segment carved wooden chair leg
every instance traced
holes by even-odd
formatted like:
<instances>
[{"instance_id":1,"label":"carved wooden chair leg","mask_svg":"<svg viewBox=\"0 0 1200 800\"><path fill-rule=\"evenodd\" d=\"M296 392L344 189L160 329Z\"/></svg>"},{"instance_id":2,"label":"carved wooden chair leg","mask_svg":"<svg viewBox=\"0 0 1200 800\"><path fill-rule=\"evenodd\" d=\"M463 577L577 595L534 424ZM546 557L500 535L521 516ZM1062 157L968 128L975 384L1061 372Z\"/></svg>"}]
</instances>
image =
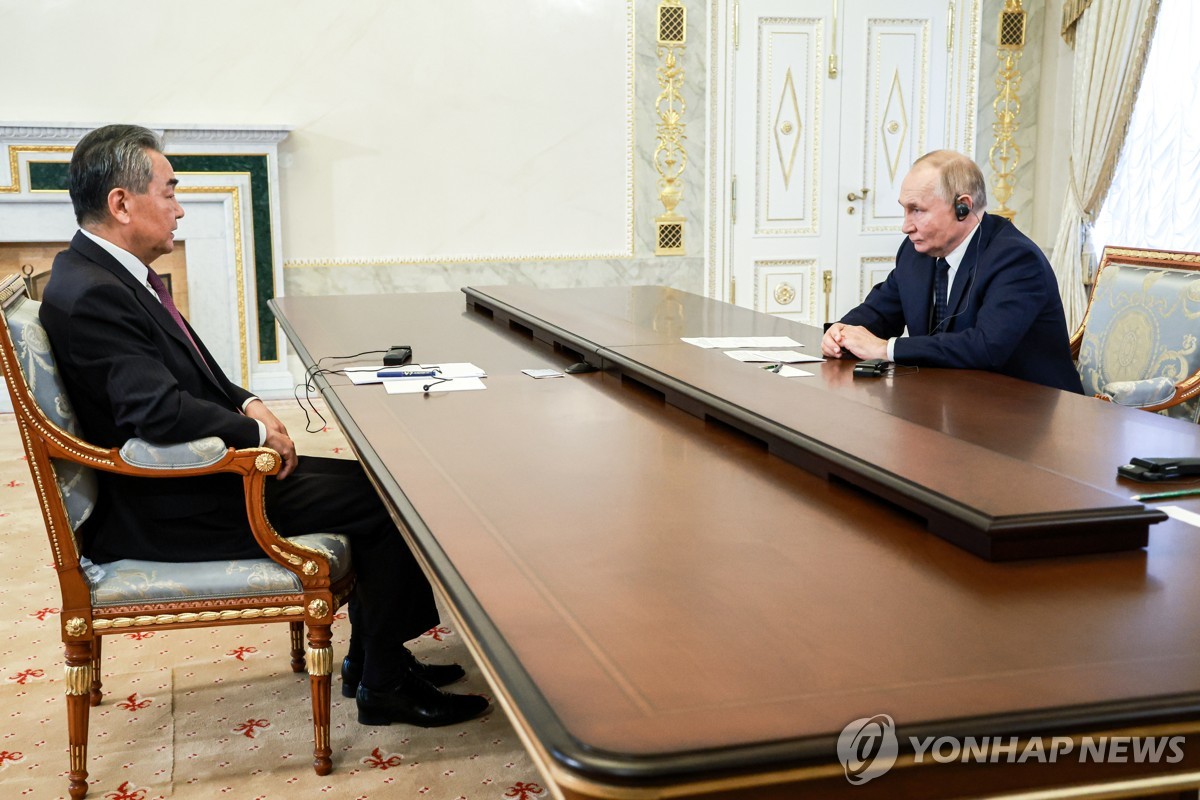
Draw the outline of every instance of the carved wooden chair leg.
<instances>
[{"instance_id":1,"label":"carved wooden chair leg","mask_svg":"<svg viewBox=\"0 0 1200 800\"><path fill-rule=\"evenodd\" d=\"M305 663L304 642L304 624L301 622L289 622L290 634L291 658L291 668L294 673L299 673L304 671L306 667Z\"/></svg>"},{"instance_id":2,"label":"carved wooden chair leg","mask_svg":"<svg viewBox=\"0 0 1200 800\"><path fill-rule=\"evenodd\" d=\"M311 687L314 733L314 771L321 776L330 774L332 767L330 737L330 696L333 659L331 643L331 628L329 624L308 624L308 669Z\"/></svg>"},{"instance_id":3,"label":"carved wooden chair leg","mask_svg":"<svg viewBox=\"0 0 1200 800\"><path fill-rule=\"evenodd\" d=\"M75 800L79 800L85 796L88 790L86 765L87 759L87 744L90 707L89 696L92 684L92 669L94 640L66 644L65 686L68 720L69 768L69 796Z\"/></svg>"},{"instance_id":4,"label":"carved wooden chair leg","mask_svg":"<svg viewBox=\"0 0 1200 800\"><path fill-rule=\"evenodd\" d=\"M92 681L90 689L90 706L98 706L102 700L101 657L101 638L98 634L92 641Z\"/></svg>"}]
</instances>

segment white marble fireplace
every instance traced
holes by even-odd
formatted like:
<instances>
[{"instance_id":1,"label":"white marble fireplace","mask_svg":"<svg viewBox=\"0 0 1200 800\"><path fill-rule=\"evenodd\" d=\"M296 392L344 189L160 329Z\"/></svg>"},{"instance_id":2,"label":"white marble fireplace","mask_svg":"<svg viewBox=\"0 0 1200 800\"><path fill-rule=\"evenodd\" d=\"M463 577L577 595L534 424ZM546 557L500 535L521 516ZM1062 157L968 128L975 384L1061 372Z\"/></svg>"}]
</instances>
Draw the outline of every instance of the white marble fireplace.
<instances>
[{"instance_id":1,"label":"white marble fireplace","mask_svg":"<svg viewBox=\"0 0 1200 800\"><path fill-rule=\"evenodd\" d=\"M175 237L186 244L189 319L228 375L264 399L291 396L293 381L287 367L287 341L263 312L266 300L283 293L277 149L289 130L281 127L210 128L195 126L162 126L155 129L163 138L166 154L173 158L180 183L177 194L185 211ZM61 185L73 146L93 125L62 126L0 123L0 242L68 242L77 230L70 198ZM11 409L6 391L0 399L4 411Z\"/></svg>"}]
</instances>

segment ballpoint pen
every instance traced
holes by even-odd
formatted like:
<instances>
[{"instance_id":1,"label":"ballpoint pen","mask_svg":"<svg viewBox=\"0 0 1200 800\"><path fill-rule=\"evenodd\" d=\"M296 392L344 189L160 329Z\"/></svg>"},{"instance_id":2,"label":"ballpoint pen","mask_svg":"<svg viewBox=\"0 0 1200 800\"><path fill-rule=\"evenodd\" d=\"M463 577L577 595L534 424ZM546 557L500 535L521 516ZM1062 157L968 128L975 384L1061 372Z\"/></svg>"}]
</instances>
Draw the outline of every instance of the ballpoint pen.
<instances>
[{"instance_id":1,"label":"ballpoint pen","mask_svg":"<svg viewBox=\"0 0 1200 800\"><path fill-rule=\"evenodd\" d=\"M1190 488L1156 493L1138 494L1132 496L1132 499L1140 501L1155 500L1191 496L1200 496L1200 488Z\"/></svg>"},{"instance_id":2,"label":"ballpoint pen","mask_svg":"<svg viewBox=\"0 0 1200 800\"><path fill-rule=\"evenodd\" d=\"M439 377L441 371L436 369L426 370L387 369L382 369L377 372L377 377L382 378L405 378L428 377Z\"/></svg>"},{"instance_id":3,"label":"ballpoint pen","mask_svg":"<svg viewBox=\"0 0 1200 800\"><path fill-rule=\"evenodd\" d=\"M763 365L762 369L776 373L780 373L782 366L782 362L779 362L773 365Z\"/></svg>"}]
</instances>

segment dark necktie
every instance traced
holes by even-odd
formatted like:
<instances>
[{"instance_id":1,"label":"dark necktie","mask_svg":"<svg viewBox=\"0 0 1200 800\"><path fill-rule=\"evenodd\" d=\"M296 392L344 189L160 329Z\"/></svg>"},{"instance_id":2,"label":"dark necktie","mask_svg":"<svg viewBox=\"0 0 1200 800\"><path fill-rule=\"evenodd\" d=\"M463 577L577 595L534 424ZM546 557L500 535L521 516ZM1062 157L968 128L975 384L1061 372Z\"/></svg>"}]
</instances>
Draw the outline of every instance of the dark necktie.
<instances>
[{"instance_id":1,"label":"dark necktie","mask_svg":"<svg viewBox=\"0 0 1200 800\"><path fill-rule=\"evenodd\" d=\"M935 297L932 324L930 330L931 334L941 332L942 323L946 320L949 264L944 258L937 258L935 265L935 272L934 293Z\"/></svg>"},{"instance_id":2,"label":"dark necktie","mask_svg":"<svg viewBox=\"0 0 1200 800\"><path fill-rule=\"evenodd\" d=\"M148 281L160 300L164 308L168 312L192 345L207 369L207 362L191 334L180 313L175 305L160 276L152 269L148 268Z\"/></svg>"}]
</instances>

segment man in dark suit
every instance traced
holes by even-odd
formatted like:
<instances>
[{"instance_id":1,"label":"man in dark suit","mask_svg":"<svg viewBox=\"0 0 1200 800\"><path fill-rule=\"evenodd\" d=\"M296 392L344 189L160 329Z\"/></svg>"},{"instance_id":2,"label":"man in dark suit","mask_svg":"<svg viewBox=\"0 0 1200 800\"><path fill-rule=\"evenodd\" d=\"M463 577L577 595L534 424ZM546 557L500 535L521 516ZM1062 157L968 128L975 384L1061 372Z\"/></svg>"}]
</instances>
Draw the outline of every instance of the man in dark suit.
<instances>
[{"instance_id":1,"label":"man in dark suit","mask_svg":"<svg viewBox=\"0 0 1200 800\"><path fill-rule=\"evenodd\" d=\"M828 328L821 346L828 357L880 358L904 364L988 370L1082 394L1081 380L1072 362L1064 312L1053 272L1041 250L1008 220L983 213L986 197L982 173L974 162L957 152L940 150L918 158L902 184L899 200L904 210L903 232L909 237L898 250L895 269L869 293L864 302Z\"/></svg>"},{"instance_id":2,"label":"man in dark suit","mask_svg":"<svg viewBox=\"0 0 1200 800\"><path fill-rule=\"evenodd\" d=\"M351 639L342 674L344 696L357 696L360 722L379 725L399 721L425 726L452 724L480 715L489 705L483 697L444 693L437 688L464 676L460 666L419 663L402 644L437 625L438 615L431 587L357 462L298 455L284 426L262 401L228 379L198 336L182 317L149 264L174 248L174 230L184 213L175 196L176 177L153 132L136 126L116 125L93 130L77 144L69 168L70 193L81 230L55 260L39 313L86 438L112 448L135 436L156 444L172 444L215 435L234 447L270 446L280 454L284 464L266 489L267 516L282 536L327 532L349 536L358 585L350 602ZM101 490L95 511L80 529L85 554L98 563L130 557L173 562L264 557L248 527L240 478L235 475L199 476L162 481L101 473Z\"/></svg>"}]
</instances>

